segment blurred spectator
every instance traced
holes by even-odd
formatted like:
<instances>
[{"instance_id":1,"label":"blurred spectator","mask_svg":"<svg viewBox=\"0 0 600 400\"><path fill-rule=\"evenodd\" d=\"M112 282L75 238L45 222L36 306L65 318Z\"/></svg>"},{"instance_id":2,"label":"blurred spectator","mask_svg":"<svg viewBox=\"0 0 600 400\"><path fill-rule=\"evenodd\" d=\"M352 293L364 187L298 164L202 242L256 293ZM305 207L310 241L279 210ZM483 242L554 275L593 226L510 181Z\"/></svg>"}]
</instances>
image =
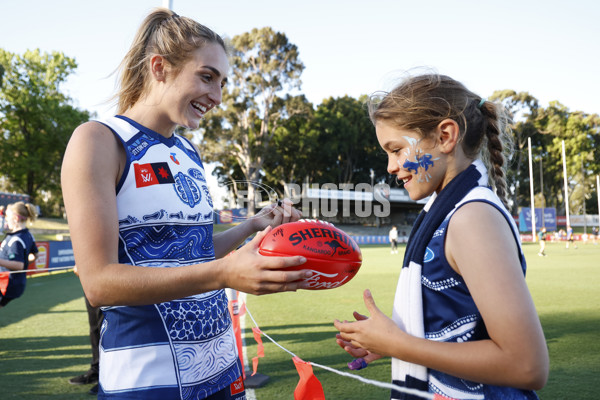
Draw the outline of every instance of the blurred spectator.
<instances>
[{"instance_id":1,"label":"blurred spectator","mask_svg":"<svg viewBox=\"0 0 600 400\"><path fill-rule=\"evenodd\" d=\"M540 256L546 256L545 251L546 243L546 239L547 231L545 227L543 227L539 233L539 237L540 247L538 254Z\"/></svg>"},{"instance_id":2,"label":"blurred spectator","mask_svg":"<svg viewBox=\"0 0 600 400\"><path fill-rule=\"evenodd\" d=\"M574 243L573 228L569 225L567 225L567 230L566 247L568 250L570 243L572 243L574 244L574 248L577 249L577 245L575 244Z\"/></svg>"},{"instance_id":3,"label":"blurred spectator","mask_svg":"<svg viewBox=\"0 0 600 400\"><path fill-rule=\"evenodd\" d=\"M0 245L0 271L20 271L28 269L31 254L36 255L38 251L35 240L29 231L26 226L27 221L34 221L37 215L35 208L32 204L22 202L18 202L9 205L6 209L4 218L7 232L6 236ZM26 273L10 273L6 286L2 285L0 289L0 308L19 297L24 293L26 284Z\"/></svg>"},{"instance_id":4,"label":"blurred spectator","mask_svg":"<svg viewBox=\"0 0 600 400\"><path fill-rule=\"evenodd\" d=\"M391 246L391 254L395 254L398 253L397 246L398 238L398 234L397 227L393 226L389 232L389 238Z\"/></svg>"}]
</instances>

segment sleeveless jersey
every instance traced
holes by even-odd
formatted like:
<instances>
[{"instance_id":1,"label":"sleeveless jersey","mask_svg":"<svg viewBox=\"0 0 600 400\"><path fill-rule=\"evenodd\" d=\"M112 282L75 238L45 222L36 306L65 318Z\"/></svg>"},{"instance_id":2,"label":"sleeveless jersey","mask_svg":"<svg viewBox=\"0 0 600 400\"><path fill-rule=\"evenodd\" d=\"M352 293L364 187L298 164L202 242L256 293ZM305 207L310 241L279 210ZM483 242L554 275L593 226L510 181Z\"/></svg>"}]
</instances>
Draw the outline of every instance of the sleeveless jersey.
<instances>
[{"instance_id":1,"label":"sleeveless jersey","mask_svg":"<svg viewBox=\"0 0 600 400\"><path fill-rule=\"evenodd\" d=\"M453 213L463 205L474 201L487 203L499 210L503 215L510 226L519 250L519 256L524 274L526 269L526 262L521 249L519 233L514 221L499 199L489 188L480 186L475 188L464 197L448 215L435 232L427 247L423 262L421 283L422 287L424 330L426 339L447 342L465 342L485 339L489 338L484 322L462 277L452 269L445 256L444 247L448 226ZM502 387L467 381L429 368L428 374L429 390L431 392L459 399L537 399L535 392L506 387Z\"/></svg>"},{"instance_id":2,"label":"sleeveless jersey","mask_svg":"<svg viewBox=\"0 0 600 400\"><path fill-rule=\"evenodd\" d=\"M100 385L99 398L190 399L202 399L232 384L242 373L239 363L225 290L219 290L177 300L146 306L105 307L100 346ZM186 139L177 135L167 138L125 117L117 116L99 121L111 129L121 141L126 151L127 163L116 189L119 231L119 262L151 268L170 268L206 262L215 259L212 236L213 218L212 201L206 184L204 167L196 150Z\"/></svg>"}]
</instances>

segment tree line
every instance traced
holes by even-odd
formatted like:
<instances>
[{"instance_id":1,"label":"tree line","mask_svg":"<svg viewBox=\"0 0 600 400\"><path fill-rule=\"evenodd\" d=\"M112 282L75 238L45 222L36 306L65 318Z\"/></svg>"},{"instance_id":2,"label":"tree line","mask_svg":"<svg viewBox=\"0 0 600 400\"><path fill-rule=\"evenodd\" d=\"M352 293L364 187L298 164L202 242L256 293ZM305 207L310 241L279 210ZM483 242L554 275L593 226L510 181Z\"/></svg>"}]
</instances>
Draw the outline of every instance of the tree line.
<instances>
[{"instance_id":1,"label":"tree line","mask_svg":"<svg viewBox=\"0 0 600 400\"><path fill-rule=\"evenodd\" d=\"M241 34L229 40L231 69L229 82L224 90L222 104L205 117L198 131L178 131L199 143L204 161L217 163L216 173L220 183L235 191L235 182L246 181L259 183L275 189L282 196L285 183L335 184L387 183L394 188L395 180L386 172L387 158L379 147L366 108L367 94L355 99L349 96L327 98L315 107L301 92L301 76L304 69L297 46L290 42L285 34L266 27ZM46 215L62 216L62 196L60 188L60 167L67 142L76 126L94 117L94 113L74 107L71 99L61 91L61 86L77 66L76 61L60 52L45 53L35 50L19 55L0 49L0 190L27 193ZM572 214L598 213L595 178L600 172L600 116L571 110L556 100L544 108L534 96L526 92L499 89L488 98L503 103L513 116L514 152L509 162L508 180L512 198L512 212L516 215L520 206L530 207L529 164L527 142L531 137L534 169L535 207L556 207L558 214L564 214L564 187L562 170L561 147L565 142L570 210Z\"/></svg>"}]
</instances>

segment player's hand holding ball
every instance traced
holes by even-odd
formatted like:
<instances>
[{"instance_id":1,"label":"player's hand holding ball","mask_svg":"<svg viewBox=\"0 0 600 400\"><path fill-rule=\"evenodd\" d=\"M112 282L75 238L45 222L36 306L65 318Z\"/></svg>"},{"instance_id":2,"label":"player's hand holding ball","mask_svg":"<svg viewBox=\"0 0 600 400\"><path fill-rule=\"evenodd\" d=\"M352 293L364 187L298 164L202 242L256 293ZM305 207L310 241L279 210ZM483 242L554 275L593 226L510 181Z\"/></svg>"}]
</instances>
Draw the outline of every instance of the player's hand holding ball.
<instances>
[{"instance_id":1,"label":"player's hand holding ball","mask_svg":"<svg viewBox=\"0 0 600 400\"><path fill-rule=\"evenodd\" d=\"M295 256L265 257L259 253L259 247L262 240L272 229L268 224L265 229L257 233L255 237L248 243L230 254L227 258L229 265L235 268L227 267L223 274L223 286L241 291L250 294L258 295L303 289L309 287L303 280L311 276L311 271L303 269L302 264L306 263L306 258L299 255Z\"/></svg>"},{"instance_id":2,"label":"player's hand holding ball","mask_svg":"<svg viewBox=\"0 0 600 400\"><path fill-rule=\"evenodd\" d=\"M310 290L320 290L337 288L349 282L357 273L362 263L361 251L355 241L346 233L327 222L315 220L300 220L296 222L286 223L274 228L264 236L260 244L259 253L266 256L277 257L302 256L307 260L305 264L287 267L286 271L309 269L314 273L304 280Z\"/></svg>"}]
</instances>

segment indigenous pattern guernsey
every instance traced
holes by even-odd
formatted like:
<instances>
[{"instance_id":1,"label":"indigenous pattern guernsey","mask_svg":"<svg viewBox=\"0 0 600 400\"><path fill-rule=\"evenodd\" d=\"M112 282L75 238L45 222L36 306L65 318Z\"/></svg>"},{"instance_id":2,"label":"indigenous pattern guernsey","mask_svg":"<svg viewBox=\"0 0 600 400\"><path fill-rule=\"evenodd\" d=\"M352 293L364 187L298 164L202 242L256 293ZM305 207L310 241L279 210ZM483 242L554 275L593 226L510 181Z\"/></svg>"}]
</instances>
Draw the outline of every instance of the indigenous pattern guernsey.
<instances>
[{"instance_id":1,"label":"indigenous pattern guernsey","mask_svg":"<svg viewBox=\"0 0 600 400\"><path fill-rule=\"evenodd\" d=\"M187 399L202 399L231 385L241 374L224 289L155 305L128 307L106 307L100 342L100 398ZM167 138L122 116L118 116L99 121L111 129L122 142L127 154L127 163L123 176L116 189L119 224L119 262L149 268L173 268L210 261L215 258L212 238L213 206L206 183L204 169L199 156L191 144L183 138L175 135Z\"/></svg>"}]
</instances>

